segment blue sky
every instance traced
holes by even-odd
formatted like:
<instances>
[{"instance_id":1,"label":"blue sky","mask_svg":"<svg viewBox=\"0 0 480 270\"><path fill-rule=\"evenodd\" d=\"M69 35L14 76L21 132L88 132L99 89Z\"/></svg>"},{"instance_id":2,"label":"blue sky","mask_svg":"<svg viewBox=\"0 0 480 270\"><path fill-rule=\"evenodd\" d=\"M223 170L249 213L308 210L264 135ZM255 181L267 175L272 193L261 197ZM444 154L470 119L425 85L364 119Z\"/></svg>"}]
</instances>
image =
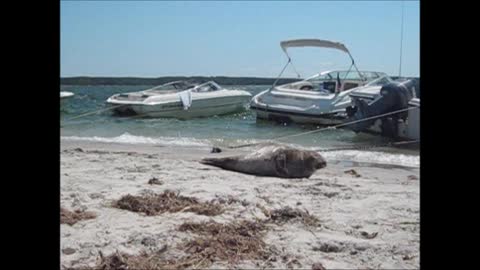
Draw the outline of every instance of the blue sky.
<instances>
[{"instance_id":1,"label":"blue sky","mask_svg":"<svg viewBox=\"0 0 480 270\"><path fill-rule=\"evenodd\" d=\"M156 77L175 75L276 77L287 60L279 45L282 40L301 38L318 38L342 42L348 47L360 70L384 71L391 75L398 75L400 59L400 38L402 2L398 1L316 1L292 1L248 2L199 1L193 2L169 1L61 1L61 76L116 76ZM324 70L349 68L350 63L349 56L338 50L318 48L294 48L289 51L296 69L304 76L309 76ZM419 1L404 1L404 20L402 76L419 76ZM284 78L295 76L293 69L287 68Z\"/></svg>"}]
</instances>

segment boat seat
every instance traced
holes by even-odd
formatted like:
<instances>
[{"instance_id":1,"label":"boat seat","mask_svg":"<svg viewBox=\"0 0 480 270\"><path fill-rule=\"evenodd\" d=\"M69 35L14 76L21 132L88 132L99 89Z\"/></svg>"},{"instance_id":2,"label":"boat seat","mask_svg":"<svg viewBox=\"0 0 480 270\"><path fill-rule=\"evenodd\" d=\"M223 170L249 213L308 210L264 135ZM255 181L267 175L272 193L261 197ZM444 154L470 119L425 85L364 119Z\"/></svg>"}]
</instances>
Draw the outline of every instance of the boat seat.
<instances>
[{"instance_id":1,"label":"boat seat","mask_svg":"<svg viewBox=\"0 0 480 270\"><path fill-rule=\"evenodd\" d=\"M323 88L327 90L331 93L335 93L335 91L336 83L334 82L324 82L323 84Z\"/></svg>"}]
</instances>

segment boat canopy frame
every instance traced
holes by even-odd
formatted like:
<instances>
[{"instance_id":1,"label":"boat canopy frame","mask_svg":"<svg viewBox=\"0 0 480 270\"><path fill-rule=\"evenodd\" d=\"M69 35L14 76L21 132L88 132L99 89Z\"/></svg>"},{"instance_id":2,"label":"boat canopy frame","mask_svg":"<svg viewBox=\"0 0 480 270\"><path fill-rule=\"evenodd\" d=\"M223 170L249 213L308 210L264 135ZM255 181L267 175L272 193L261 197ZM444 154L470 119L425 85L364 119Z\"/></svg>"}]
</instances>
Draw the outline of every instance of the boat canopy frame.
<instances>
[{"instance_id":1,"label":"boat canopy frame","mask_svg":"<svg viewBox=\"0 0 480 270\"><path fill-rule=\"evenodd\" d=\"M287 50L288 48L297 47L311 47L330 48L339 50L344 52L348 54L351 60L351 65L348 72L349 72L353 66L362 79L365 80L364 76L359 70L355 63L355 61L349 50L348 50L344 44L337 42L327 40L317 39L294 39L290 40L280 41L280 46L286 55L288 59L287 63L280 73L270 89L270 90L274 88L283 73L288 65L292 63L291 58Z\"/></svg>"}]
</instances>

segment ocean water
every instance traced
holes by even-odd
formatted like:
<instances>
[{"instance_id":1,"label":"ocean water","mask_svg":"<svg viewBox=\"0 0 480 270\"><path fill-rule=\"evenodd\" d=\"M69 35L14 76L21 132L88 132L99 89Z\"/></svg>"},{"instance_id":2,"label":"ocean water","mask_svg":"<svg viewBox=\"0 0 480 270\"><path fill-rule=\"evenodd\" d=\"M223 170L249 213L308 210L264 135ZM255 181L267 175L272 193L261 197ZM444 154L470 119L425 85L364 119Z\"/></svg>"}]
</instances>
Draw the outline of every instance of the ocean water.
<instances>
[{"instance_id":1,"label":"ocean water","mask_svg":"<svg viewBox=\"0 0 480 270\"><path fill-rule=\"evenodd\" d=\"M228 115L184 120L175 119L122 117L114 116L108 111L100 112L75 119L70 119L82 114L104 109L106 99L116 93L139 91L152 86L63 86L60 90L74 92L75 96L67 101L61 108L61 138L67 140L77 140L139 144L178 145L203 147L207 148L214 146L222 147L267 141L273 138L314 130L317 126L292 124L287 125L266 121L257 121L254 112L247 109L243 112ZM343 129L331 130L280 140L279 142L315 149L327 149L367 144L381 144L389 141L385 138L366 134L356 134L351 131ZM419 167L419 149L404 149L383 147L366 150L346 150L322 152L327 158L401 165ZM224 86L228 89L239 89L248 91L254 95L268 88L268 85L260 86L238 85L240 86Z\"/></svg>"}]
</instances>

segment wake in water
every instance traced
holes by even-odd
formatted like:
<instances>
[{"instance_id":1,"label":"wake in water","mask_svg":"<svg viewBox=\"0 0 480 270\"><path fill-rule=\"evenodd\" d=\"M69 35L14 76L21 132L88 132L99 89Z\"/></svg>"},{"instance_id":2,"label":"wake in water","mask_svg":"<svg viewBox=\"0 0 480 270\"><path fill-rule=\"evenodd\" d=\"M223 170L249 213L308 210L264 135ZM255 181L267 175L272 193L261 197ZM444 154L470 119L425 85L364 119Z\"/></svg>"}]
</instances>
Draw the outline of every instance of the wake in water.
<instances>
[{"instance_id":1,"label":"wake in water","mask_svg":"<svg viewBox=\"0 0 480 270\"><path fill-rule=\"evenodd\" d=\"M397 165L412 167L420 167L420 157L415 155L395 154L377 151L349 150L340 150L336 151L322 153L323 156L328 159L343 160L370 163L375 163Z\"/></svg>"},{"instance_id":2,"label":"wake in water","mask_svg":"<svg viewBox=\"0 0 480 270\"><path fill-rule=\"evenodd\" d=\"M175 146L191 146L208 147L211 145L206 140L202 140L193 138L185 138L165 137L153 138L142 136L138 136L132 135L128 133L125 133L117 137L102 137L96 136L90 137L68 136L61 136L61 139L65 140L82 141L100 142L107 143L113 143L136 144L143 144L160 145L164 146L168 145Z\"/></svg>"}]
</instances>

